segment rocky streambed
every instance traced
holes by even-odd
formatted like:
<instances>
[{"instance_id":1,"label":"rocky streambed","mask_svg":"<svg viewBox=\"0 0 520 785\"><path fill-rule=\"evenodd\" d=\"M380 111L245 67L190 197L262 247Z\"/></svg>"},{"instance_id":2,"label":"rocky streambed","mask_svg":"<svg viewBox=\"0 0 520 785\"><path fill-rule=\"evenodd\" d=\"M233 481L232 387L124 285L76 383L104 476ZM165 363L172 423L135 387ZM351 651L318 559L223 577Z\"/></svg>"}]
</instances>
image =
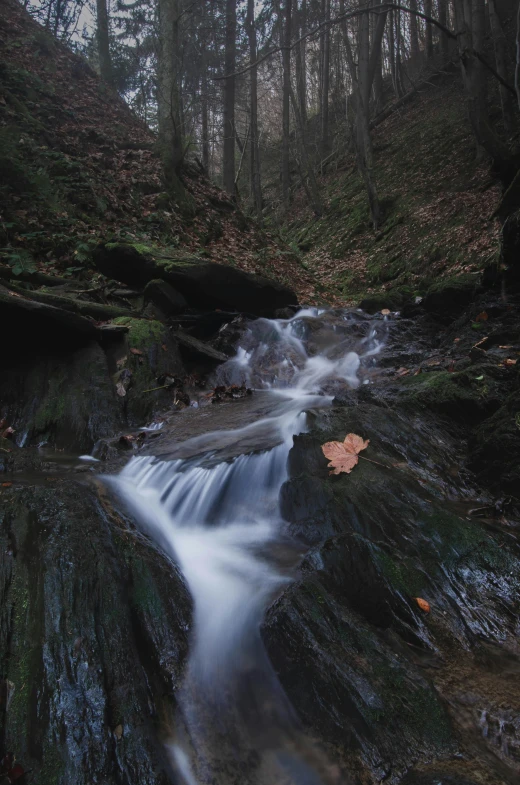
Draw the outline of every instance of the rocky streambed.
<instances>
[{"instance_id":1,"label":"rocky streambed","mask_svg":"<svg viewBox=\"0 0 520 785\"><path fill-rule=\"evenodd\" d=\"M518 373L515 361L520 349L518 303L490 291L480 293L457 317L418 306L403 315L341 311L308 311L276 321L202 313L185 332L201 344L188 350L174 335L183 326L164 319L121 323L79 346L53 351L43 341L32 354L11 353L2 383L4 425L17 431L1 438L0 627L2 746L19 760L35 783L299 783L515 783L520 762L518 484L519 480ZM207 472L202 497L218 471L229 478L249 456L268 456L286 442L288 458L266 481L271 490L280 480L276 536L254 546L255 562L273 567L287 578L265 601L260 640L253 631L239 678L227 690L210 738L201 731L214 709L212 681L204 692L189 685L190 707L199 706L195 719L186 708L187 674L194 629L192 591L182 566L105 482L138 455L176 463L176 473ZM351 474L330 476L320 445L354 432L371 442ZM240 480L240 509L252 511L261 464ZM254 393L212 400L215 388L254 387ZM289 433L279 426L298 411L307 419ZM217 518L226 502L223 488L209 507ZM263 644L273 668L256 661ZM153 420L165 425L150 431L138 430ZM180 744L184 755L172 754L172 744ZM99 461L79 460L84 452Z\"/></svg>"}]
</instances>

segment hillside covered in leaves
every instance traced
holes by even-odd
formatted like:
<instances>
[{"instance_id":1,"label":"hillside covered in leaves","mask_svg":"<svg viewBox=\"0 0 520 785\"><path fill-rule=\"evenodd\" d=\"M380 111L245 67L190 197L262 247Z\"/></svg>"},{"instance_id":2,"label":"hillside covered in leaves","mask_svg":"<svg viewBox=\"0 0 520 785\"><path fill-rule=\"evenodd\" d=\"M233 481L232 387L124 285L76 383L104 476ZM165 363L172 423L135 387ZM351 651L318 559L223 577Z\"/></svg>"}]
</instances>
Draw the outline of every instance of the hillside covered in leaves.
<instances>
[{"instance_id":1,"label":"hillside covered in leaves","mask_svg":"<svg viewBox=\"0 0 520 785\"><path fill-rule=\"evenodd\" d=\"M90 250L100 241L124 241L177 249L249 271L265 274L300 286L303 296L312 297L310 279L293 254L269 234L258 229L223 192L209 182L195 158L186 160L182 172L188 198L180 209L165 191L153 134L84 61L37 24L15 0L5 0L0 7L0 252L0 262L17 273L37 271L64 276L89 277Z\"/></svg>"}]
</instances>

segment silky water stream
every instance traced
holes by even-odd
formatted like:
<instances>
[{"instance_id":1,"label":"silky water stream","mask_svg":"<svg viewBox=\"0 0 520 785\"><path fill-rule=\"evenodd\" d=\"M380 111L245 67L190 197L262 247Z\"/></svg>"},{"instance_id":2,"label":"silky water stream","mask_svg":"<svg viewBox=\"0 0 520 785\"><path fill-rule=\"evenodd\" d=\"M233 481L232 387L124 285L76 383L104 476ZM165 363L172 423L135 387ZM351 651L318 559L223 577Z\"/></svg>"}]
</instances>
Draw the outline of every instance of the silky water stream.
<instances>
[{"instance_id":1,"label":"silky water stream","mask_svg":"<svg viewBox=\"0 0 520 785\"><path fill-rule=\"evenodd\" d=\"M166 461L151 457L134 457L117 477L106 478L144 531L181 570L194 602L191 648L168 749L179 783L202 785L207 783L253 785L308 785L338 781L339 774L324 761L304 734L269 662L260 637L260 626L266 608L293 578L303 551L297 542L288 537L279 508L279 492L287 477L286 466L294 435L306 429L306 410L330 405L336 390L361 384L384 340L385 321L368 321L365 316L351 311L322 312L312 309L301 311L289 320L260 319L248 324L240 339L236 356L218 369L215 384L247 383L263 399L262 412L238 430L217 430L183 443L192 457ZM218 446L245 442L247 452L220 460Z\"/></svg>"}]
</instances>

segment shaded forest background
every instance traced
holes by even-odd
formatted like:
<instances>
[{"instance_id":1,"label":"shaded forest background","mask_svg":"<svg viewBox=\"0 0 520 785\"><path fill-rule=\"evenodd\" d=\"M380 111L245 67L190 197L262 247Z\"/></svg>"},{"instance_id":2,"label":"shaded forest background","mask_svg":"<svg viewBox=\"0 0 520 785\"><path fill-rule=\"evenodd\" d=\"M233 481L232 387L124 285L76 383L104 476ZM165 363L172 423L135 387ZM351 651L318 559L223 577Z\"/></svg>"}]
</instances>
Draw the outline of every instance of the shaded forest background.
<instances>
[{"instance_id":1,"label":"shaded forest background","mask_svg":"<svg viewBox=\"0 0 520 785\"><path fill-rule=\"evenodd\" d=\"M395 306L411 293L420 293L438 276L471 275L497 260L499 221L517 208L518 130L517 8L509 1L415 0L408 5L320 0L267 0L263 2L228 0L138 0L134 3L74 0L35 1L23 5L43 27L29 40L18 41L9 54L41 78L67 79L56 59L73 50L85 66L102 77L95 87L111 105L117 93L143 123L136 137L108 163L96 140L84 162L93 171L85 174L95 191L106 191L105 172L111 171L113 194L124 181L131 195L134 228L116 212L111 219L110 196L98 194L98 233L90 210L83 210L84 233L76 219L73 242L50 255L71 273L87 259L90 245L108 232L128 232L131 240L205 248L214 259L297 281L304 298L343 302L362 294L391 290ZM212 194L239 220L226 259L211 250L227 235L219 218L202 217L190 180L196 174L223 189L228 196ZM9 265L28 269L43 256L33 236L21 242L17 218L7 207L2 255ZM17 137L23 119L10 128L16 108L10 103L3 127L8 157L27 157ZM96 121L100 136L118 138L118 125L110 110ZM33 160L36 177L62 178L62 191L69 173L48 171L47 161ZM70 101L81 102L89 99L79 83L70 89ZM241 231L256 233L255 243L238 239ZM128 162L141 170L127 179ZM77 152L87 149L80 129ZM13 207L8 182L5 201ZM40 214L34 232L43 227Z\"/></svg>"}]
</instances>

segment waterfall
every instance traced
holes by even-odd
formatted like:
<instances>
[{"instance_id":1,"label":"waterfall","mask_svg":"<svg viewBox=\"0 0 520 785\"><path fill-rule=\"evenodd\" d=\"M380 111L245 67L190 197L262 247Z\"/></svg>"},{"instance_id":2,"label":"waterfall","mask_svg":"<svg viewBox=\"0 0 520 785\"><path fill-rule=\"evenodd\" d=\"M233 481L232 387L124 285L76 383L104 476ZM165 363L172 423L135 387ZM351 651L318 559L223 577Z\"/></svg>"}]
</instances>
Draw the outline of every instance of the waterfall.
<instances>
[{"instance_id":1,"label":"waterfall","mask_svg":"<svg viewBox=\"0 0 520 785\"><path fill-rule=\"evenodd\" d=\"M384 322L372 323L354 312L328 312L308 308L289 320L259 319L248 324L240 340L235 357L218 368L215 384L245 383L270 395L273 401L269 415L245 426L260 435L266 429L275 430L278 444L271 449L240 455L230 461L208 466L203 459L216 443L238 438L238 431L215 431L197 439L198 456L188 460L160 461L153 457L134 457L117 477L104 478L120 496L140 526L180 568L194 602L191 648L170 750L179 781L191 785L205 784L292 783L299 785L324 782L305 742L296 717L274 674L262 644L259 629L266 608L292 579L301 554L299 546L286 536L278 502L280 489L287 478L287 458L295 435L306 430L306 409L330 405L335 388L359 386L363 369L372 363L384 339Z\"/></svg>"}]
</instances>

